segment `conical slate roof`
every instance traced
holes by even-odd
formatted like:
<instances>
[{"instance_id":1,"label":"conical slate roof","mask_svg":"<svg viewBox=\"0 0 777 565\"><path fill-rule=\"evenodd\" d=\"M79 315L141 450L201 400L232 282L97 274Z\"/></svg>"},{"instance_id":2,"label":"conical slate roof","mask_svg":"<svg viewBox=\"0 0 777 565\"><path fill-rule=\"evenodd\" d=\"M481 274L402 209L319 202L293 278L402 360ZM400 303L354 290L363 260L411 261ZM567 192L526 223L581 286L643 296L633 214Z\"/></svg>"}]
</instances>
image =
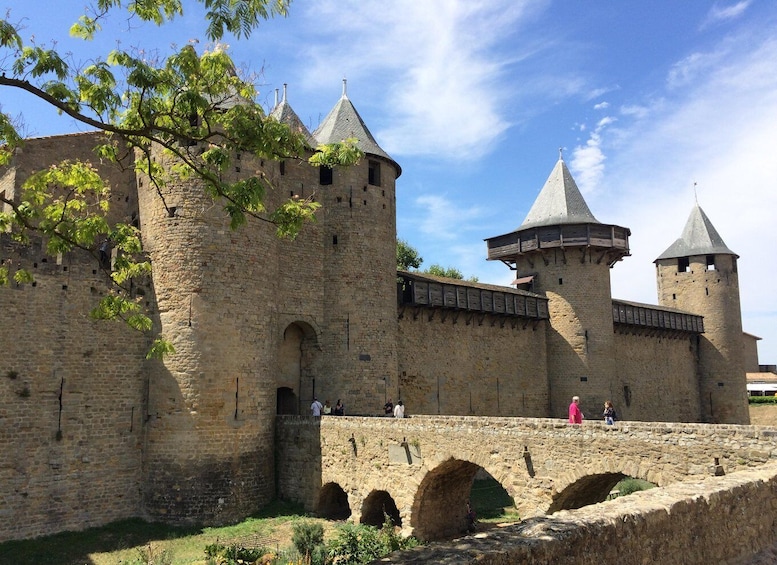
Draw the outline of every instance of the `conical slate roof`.
<instances>
[{"instance_id":1,"label":"conical slate roof","mask_svg":"<svg viewBox=\"0 0 777 565\"><path fill-rule=\"evenodd\" d=\"M695 204L687 221L681 236L666 250L656 260L684 257L695 255L729 254L740 257L728 248L700 206Z\"/></svg>"},{"instance_id":2,"label":"conical slate roof","mask_svg":"<svg viewBox=\"0 0 777 565\"><path fill-rule=\"evenodd\" d=\"M559 159L522 224L518 229L550 225L588 223L599 223L593 215L587 205L563 159Z\"/></svg>"},{"instance_id":3,"label":"conical slate roof","mask_svg":"<svg viewBox=\"0 0 777 565\"><path fill-rule=\"evenodd\" d=\"M276 91L276 105L270 113L270 117L274 118L280 122L287 125L293 132L297 132L303 134L311 147L315 147L317 143L315 139L287 101L286 85L284 84L282 99L279 104L277 101L277 88Z\"/></svg>"},{"instance_id":4,"label":"conical slate roof","mask_svg":"<svg viewBox=\"0 0 777 565\"><path fill-rule=\"evenodd\" d=\"M364 153L386 158L396 165L399 177L401 170L399 166L377 143L346 94L345 81L343 81L343 93L341 98L327 116L318 128L313 132L313 136L319 144L336 143L352 137L358 139L358 146Z\"/></svg>"}]
</instances>

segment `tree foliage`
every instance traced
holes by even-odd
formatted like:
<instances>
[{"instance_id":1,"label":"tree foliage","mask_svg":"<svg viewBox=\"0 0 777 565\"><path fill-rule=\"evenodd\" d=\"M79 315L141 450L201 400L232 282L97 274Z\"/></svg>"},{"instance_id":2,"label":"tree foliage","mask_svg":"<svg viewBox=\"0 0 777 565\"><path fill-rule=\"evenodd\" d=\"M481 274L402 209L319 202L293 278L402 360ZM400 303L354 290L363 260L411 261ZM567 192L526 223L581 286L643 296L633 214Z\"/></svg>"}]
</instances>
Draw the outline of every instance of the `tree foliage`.
<instances>
[{"instance_id":1,"label":"tree foliage","mask_svg":"<svg viewBox=\"0 0 777 565\"><path fill-rule=\"evenodd\" d=\"M96 150L95 160L119 162L127 155L134 155L136 172L146 175L165 207L164 188L173 178L199 178L213 201L223 206L230 227L238 228L251 218L274 224L279 237L294 238L305 223L313 220L318 204L311 199L291 198L272 211L265 208L264 195L273 187L261 176L231 181L226 175L238 154L245 153L264 159L304 158L308 149L305 138L267 115L261 106L254 102L257 92L250 79L240 77L225 47L218 42L228 33L239 39L248 37L265 18L287 14L289 0L197 0L205 9L205 34L215 45L198 53L193 45L185 45L162 60L153 60L134 50L116 49L83 65L52 47L22 41L20 25L0 19L0 89L17 89L47 103L84 125L108 133L107 142ZM108 224L110 189L90 162L59 163L28 178L14 197L0 195L0 229L24 244L34 232L43 237L50 255L80 250L98 257L98 244L108 238L119 253L109 272L116 289L91 314L98 319L122 319L135 329L149 332L152 323L128 291L132 280L150 275L151 264L143 253L139 230L127 224ZM101 32L103 23L110 17L122 16L162 26L185 14L183 0L97 0L69 29L71 36L89 41ZM362 155L351 138L335 144L318 147L310 163L315 166L353 165ZM24 143L20 124L0 111L0 166L9 164L15 151ZM155 356L173 351L163 338L155 343L150 353ZM159 148L176 166L163 168L151 153ZM18 282L30 282L31 274L17 270L12 277ZM0 267L0 284L11 278L7 267Z\"/></svg>"},{"instance_id":2,"label":"tree foliage","mask_svg":"<svg viewBox=\"0 0 777 565\"><path fill-rule=\"evenodd\" d=\"M416 249L411 246L405 241L401 239L398 239L396 248L397 268L401 270L419 269L423 261Z\"/></svg>"}]
</instances>

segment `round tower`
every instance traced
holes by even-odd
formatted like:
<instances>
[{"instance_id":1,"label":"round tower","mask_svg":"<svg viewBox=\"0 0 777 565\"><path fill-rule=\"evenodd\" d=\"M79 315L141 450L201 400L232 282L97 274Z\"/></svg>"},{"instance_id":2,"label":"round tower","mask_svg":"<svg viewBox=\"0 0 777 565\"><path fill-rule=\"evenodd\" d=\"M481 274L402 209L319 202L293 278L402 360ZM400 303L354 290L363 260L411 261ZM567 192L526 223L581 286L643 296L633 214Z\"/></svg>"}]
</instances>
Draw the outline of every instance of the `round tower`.
<instances>
[{"instance_id":1,"label":"round tower","mask_svg":"<svg viewBox=\"0 0 777 565\"><path fill-rule=\"evenodd\" d=\"M704 317L704 332L699 339L698 367L701 420L710 423L750 423L746 393L746 379L742 346L743 336L737 267L738 255L728 248L702 209L696 204L693 208L680 238L656 259L658 296L660 305L688 311Z\"/></svg>"},{"instance_id":2,"label":"round tower","mask_svg":"<svg viewBox=\"0 0 777 565\"><path fill-rule=\"evenodd\" d=\"M529 289L547 296L550 319L547 336L548 352L548 384L550 391L550 417L565 417L571 398L576 395L581 397L584 409L596 410L613 395L612 384L615 380L614 345L610 268L629 253L628 240L630 229L598 222L590 211L564 162L560 157L523 223L516 231L487 240L489 260L501 260L516 271L516 280L530 285Z\"/></svg>"},{"instance_id":3,"label":"round tower","mask_svg":"<svg viewBox=\"0 0 777 565\"><path fill-rule=\"evenodd\" d=\"M396 339L396 181L402 169L377 143L347 95L344 80L342 97L313 134L319 144L340 142L353 137L365 155L357 165L328 172L323 169L321 190L323 205L319 218L323 234L323 342L326 364L315 391L334 401L340 397L346 405L346 414L373 414L384 404L386 395L395 395L397 364Z\"/></svg>"},{"instance_id":4,"label":"round tower","mask_svg":"<svg viewBox=\"0 0 777 565\"><path fill-rule=\"evenodd\" d=\"M274 498L274 419L276 408L275 388L271 386L274 354L271 306L276 289L273 268L277 242L272 225L254 220L236 231L229 229L229 220L220 204L212 202L199 177L170 183L160 193L142 176L137 177L143 244L151 259L159 330L175 347L175 353L152 363L146 388L147 408L145 419L145 509L152 518L172 522L221 523L243 518ZM164 166L172 164L157 150L155 159ZM245 170L257 170L244 163Z\"/></svg>"}]
</instances>

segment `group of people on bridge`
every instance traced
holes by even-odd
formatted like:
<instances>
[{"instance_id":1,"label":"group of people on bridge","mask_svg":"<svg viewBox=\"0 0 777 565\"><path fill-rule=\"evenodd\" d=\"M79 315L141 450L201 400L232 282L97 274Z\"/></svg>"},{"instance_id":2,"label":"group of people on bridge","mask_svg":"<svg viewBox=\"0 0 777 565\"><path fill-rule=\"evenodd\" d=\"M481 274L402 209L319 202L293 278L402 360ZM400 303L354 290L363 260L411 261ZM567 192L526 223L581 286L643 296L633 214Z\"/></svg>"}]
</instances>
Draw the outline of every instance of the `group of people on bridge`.
<instances>
[{"instance_id":1,"label":"group of people on bridge","mask_svg":"<svg viewBox=\"0 0 777 565\"><path fill-rule=\"evenodd\" d=\"M569 406L569 424L582 424L584 417L584 415L579 405L580 401L579 396L573 396L571 404ZM617 416L613 404L609 399L604 404L603 417L606 425L613 425Z\"/></svg>"}]
</instances>

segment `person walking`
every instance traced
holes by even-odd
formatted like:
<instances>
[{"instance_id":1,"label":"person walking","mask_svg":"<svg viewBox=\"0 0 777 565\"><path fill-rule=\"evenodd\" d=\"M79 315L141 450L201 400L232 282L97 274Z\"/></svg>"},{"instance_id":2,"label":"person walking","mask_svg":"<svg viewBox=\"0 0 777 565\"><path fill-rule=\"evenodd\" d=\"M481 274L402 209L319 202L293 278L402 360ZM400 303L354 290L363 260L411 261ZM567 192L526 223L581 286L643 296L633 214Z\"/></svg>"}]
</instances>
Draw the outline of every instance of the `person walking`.
<instances>
[{"instance_id":1,"label":"person walking","mask_svg":"<svg viewBox=\"0 0 777 565\"><path fill-rule=\"evenodd\" d=\"M583 414L579 406L580 399L578 396L574 396L570 405L569 406L569 424L582 424Z\"/></svg>"},{"instance_id":2,"label":"person walking","mask_svg":"<svg viewBox=\"0 0 777 565\"><path fill-rule=\"evenodd\" d=\"M404 411L405 413L404 405L402 400L399 400L394 408L394 417L397 418L404 418Z\"/></svg>"},{"instance_id":3,"label":"person walking","mask_svg":"<svg viewBox=\"0 0 777 565\"><path fill-rule=\"evenodd\" d=\"M605 424L609 425L613 425L616 418L616 412L611 401L609 400L604 403L604 408L603 415L605 422Z\"/></svg>"},{"instance_id":4,"label":"person walking","mask_svg":"<svg viewBox=\"0 0 777 565\"><path fill-rule=\"evenodd\" d=\"M313 417L321 418L321 413L323 406L320 402L315 396L313 400L313 401L310 408L311 408L311 413Z\"/></svg>"}]
</instances>

